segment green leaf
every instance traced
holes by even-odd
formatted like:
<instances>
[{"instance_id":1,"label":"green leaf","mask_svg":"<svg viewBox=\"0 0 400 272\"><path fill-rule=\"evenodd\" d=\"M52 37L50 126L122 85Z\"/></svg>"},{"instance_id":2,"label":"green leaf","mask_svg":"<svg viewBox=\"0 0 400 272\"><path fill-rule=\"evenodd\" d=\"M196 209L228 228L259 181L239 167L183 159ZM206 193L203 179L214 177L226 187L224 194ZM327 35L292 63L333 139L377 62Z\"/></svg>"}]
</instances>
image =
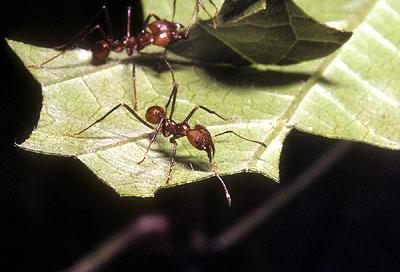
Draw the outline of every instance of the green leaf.
<instances>
[{"instance_id":1,"label":"green leaf","mask_svg":"<svg viewBox=\"0 0 400 272\"><path fill-rule=\"evenodd\" d=\"M240 1L226 0L222 7L218 19L218 25L215 30L210 24L210 20L196 24L191 30L189 39L175 44L169 48L172 52L189 59L204 63L226 63L238 65L263 64L276 64L280 65L297 63L323 57L328 55L337 49L351 37L351 32L343 32L319 23L304 13L296 4L288 0L262 0ZM151 10L157 10L156 5L159 9L167 4L160 1L151 1L144 6Z\"/></svg>"},{"instance_id":2,"label":"green leaf","mask_svg":"<svg viewBox=\"0 0 400 272\"><path fill-rule=\"evenodd\" d=\"M227 135L215 138L216 155L215 161L221 175L227 175L241 172L256 172L279 180L279 156L285 138L292 128L327 137L354 140L392 149L400 149L400 30L397 26L400 21L400 4L397 0L363 1L357 0L345 2L353 8L336 7L336 1L319 1L321 21L332 21L328 9L338 13L342 10L339 21L355 33L341 49L323 59L287 66L276 66L252 68L241 68L230 66L196 66L172 62L177 80L180 84L176 112L176 120L182 120L195 105L204 105L226 116L237 116L233 121L225 122L203 112L198 112L191 121L191 126L197 123L205 125L214 134L230 129L250 138L263 141L267 148ZM146 136L150 130L138 122L123 109L117 111L102 122L78 137L65 136L65 132L77 132L101 116L119 102L130 103L131 79L131 64L114 59L105 65L96 67L91 65L83 50L75 50L67 53L44 68L30 70L43 87L43 106L38 127L20 147L36 152L77 157L105 182L122 195L151 196L158 189L166 186L165 181L170 158L171 145L166 138L159 137L149 153L147 160L141 165L136 164L142 157L148 143ZM184 138L178 141L177 157L170 186L191 182L212 176L205 152L195 150ZM142 117L146 108L152 104L164 105L170 93L171 81L169 73L158 73L143 62L137 66L137 79L140 98L139 113ZM26 64L39 63L56 54L53 50L40 48L14 41L7 41ZM306 11L314 9L311 1L296 1Z\"/></svg>"}]
</instances>

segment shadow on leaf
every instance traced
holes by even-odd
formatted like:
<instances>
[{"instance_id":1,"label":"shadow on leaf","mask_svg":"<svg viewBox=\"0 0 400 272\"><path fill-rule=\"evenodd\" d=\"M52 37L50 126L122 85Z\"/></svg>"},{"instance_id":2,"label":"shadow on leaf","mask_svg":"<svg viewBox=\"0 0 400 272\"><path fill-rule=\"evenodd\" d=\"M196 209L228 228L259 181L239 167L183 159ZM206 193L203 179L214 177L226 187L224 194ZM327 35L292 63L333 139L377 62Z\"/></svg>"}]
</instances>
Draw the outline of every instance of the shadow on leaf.
<instances>
[{"instance_id":1,"label":"shadow on leaf","mask_svg":"<svg viewBox=\"0 0 400 272\"><path fill-rule=\"evenodd\" d=\"M223 84L238 87L262 87L285 86L291 85L304 82L310 78L312 74L301 72L286 72L274 70L273 69L263 70L251 66L243 67L239 67L227 65L210 65L197 63L195 62L174 60L172 59L168 61L171 63L174 72L185 69L185 67L190 67L195 66L204 70L210 77ZM136 59L136 63L150 68L159 73L169 72L168 68L159 57L159 53L152 55L146 55L140 56ZM319 80L326 84L332 84L334 83L322 77ZM123 63L129 64L131 60L125 59Z\"/></svg>"}]
</instances>

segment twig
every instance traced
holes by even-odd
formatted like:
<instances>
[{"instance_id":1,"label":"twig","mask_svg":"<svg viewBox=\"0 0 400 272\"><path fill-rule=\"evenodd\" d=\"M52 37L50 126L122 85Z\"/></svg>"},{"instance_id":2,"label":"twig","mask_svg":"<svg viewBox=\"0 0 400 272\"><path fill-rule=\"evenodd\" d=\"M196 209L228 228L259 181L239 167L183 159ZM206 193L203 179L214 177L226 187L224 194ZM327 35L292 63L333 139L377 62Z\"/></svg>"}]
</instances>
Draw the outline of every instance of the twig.
<instances>
[{"instance_id":1,"label":"twig","mask_svg":"<svg viewBox=\"0 0 400 272\"><path fill-rule=\"evenodd\" d=\"M63 271L80 272L92 272L98 270L118 256L127 248L144 238L155 235L164 235L169 232L169 224L166 218L160 215L147 215L131 222L127 227L86 256L79 260L69 268Z\"/></svg>"}]
</instances>

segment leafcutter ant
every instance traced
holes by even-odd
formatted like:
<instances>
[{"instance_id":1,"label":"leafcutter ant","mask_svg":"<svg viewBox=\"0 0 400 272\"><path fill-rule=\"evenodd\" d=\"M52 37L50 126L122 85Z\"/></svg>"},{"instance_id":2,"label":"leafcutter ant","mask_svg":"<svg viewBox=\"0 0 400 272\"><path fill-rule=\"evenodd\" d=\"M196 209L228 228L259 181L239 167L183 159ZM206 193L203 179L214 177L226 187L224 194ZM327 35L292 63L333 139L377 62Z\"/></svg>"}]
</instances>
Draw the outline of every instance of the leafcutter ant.
<instances>
[{"instance_id":1,"label":"leafcutter ant","mask_svg":"<svg viewBox=\"0 0 400 272\"><path fill-rule=\"evenodd\" d=\"M160 106L152 106L147 109L144 119L137 114L129 105L122 103L116 105L104 115L79 132L73 133L66 133L70 136L76 136L81 134L102 121L117 109L122 107L129 111L136 119L144 125L153 130L151 138L142 158L137 164L141 164L146 158L147 154L155 140L157 135L161 133L165 137L169 138L169 142L173 145L172 150L172 154L166 180L167 185L172 177L172 169L175 161L177 144L176 140L185 136L194 148L205 151L208 157L211 170L221 183L224 189L226 198L230 207L231 203L231 198L225 183L219 175L213 159L215 154L215 148L211 134L204 125L196 124L192 129L188 122L196 111L200 109L225 121L232 119L226 118L220 115L216 112L204 106L199 105L194 107L182 122L177 122L173 119L176 103L178 88L178 84L175 83L168 100L164 108ZM231 130L213 135L217 137L224 134L232 134L244 140L258 144L265 147L267 146L262 142L246 138Z\"/></svg>"},{"instance_id":2,"label":"leafcutter ant","mask_svg":"<svg viewBox=\"0 0 400 272\"><path fill-rule=\"evenodd\" d=\"M149 45L156 45L164 48L163 52L160 56L167 66L171 73L173 84L177 84L171 66L166 57L166 49L172 44L182 39L187 39L187 32L181 24L163 19L154 14L149 14L145 20L142 29L138 34L134 35L131 29L131 19L132 9L129 5L127 9L127 31L126 36L121 39L114 38L112 34L109 14L106 6L102 6L101 10L94 17L85 28L67 43L59 48L60 52L51 58L39 64L31 65L27 67L40 68L62 55L68 50L76 46L76 44L84 39L95 31L99 31L102 36L101 40L97 41L91 49L93 65L99 65L105 63L111 51L118 53L125 51L128 56L132 58L132 75L133 87L132 92L133 108L137 109L138 98L136 88L135 63L135 59L139 52ZM107 32L98 24L94 25L99 17L104 14L107 24Z\"/></svg>"}]
</instances>

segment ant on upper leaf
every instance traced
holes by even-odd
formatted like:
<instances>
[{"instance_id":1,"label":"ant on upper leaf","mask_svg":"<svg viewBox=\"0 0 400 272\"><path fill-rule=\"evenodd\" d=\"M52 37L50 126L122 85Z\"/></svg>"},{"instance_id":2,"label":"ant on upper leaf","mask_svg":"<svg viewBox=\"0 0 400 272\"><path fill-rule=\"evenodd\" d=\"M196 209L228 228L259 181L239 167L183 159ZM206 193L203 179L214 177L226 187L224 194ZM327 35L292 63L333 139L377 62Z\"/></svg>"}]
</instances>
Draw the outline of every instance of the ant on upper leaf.
<instances>
[{"instance_id":1,"label":"ant on upper leaf","mask_svg":"<svg viewBox=\"0 0 400 272\"><path fill-rule=\"evenodd\" d=\"M70 136L76 136L81 134L102 121L113 112L122 106L129 111L137 120L149 128L153 130L152 136L143 157L137 164L141 164L146 158L148 152L157 135L161 133L165 137L169 138L169 142L173 145L171 160L169 166L166 182L168 184L172 176L172 168L175 161L177 144L176 140L185 136L195 149L206 151L208 157L211 170L221 183L224 189L227 201L229 206L231 205L231 198L227 188L224 182L218 173L213 160L215 153L215 147L213 141L213 137L217 137L224 134L232 134L244 140L258 144L267 147L265 143L258 141L246 138L231 130L225 131L212 136L205 126L198 124L191 128L188 122L196 111L200 109L225 121L232 119L230 118L224 118L216 112L202 105L195 106L189 113L183 121L177 122L172 118L175 110L178 88L178 84L174 84L168 100L164 108L160 106L152 106L147 109L144 119L137 114L129 105L122 103L118 104L101 117L79 132L66 134ZM168 111L170 106L170 111Z\"/></svg>"},{"instance_id":2,"label":"ant on upper leaf","mask_svg":"<svg viewBox=\"0 0 400 272\"><path fill-rule=\"evenodd\" d=\"M126 36L121 39L114 38L112 34L109 14L106 6L102 6L101 10L99 11L86 27L67 43L57 48L61 52L39 64L28 65L28 67L35 68L40 68L64 54L67 51L76 46L77 43L84 39L95 31L99 31L103 39L96 41L91 49L92 57L91 61L93 65L99 65L105 63L111 51L112 52L120 53L125 50L126 54L132 58L132 75L133 87L132 92L133 108L137 109L138 98L136 88L135 63L135 59L139 52L150 45L156 45L164 48L164 52L159 55L167 66L171 73L173 84L177 83L171 66L166 57L166 51L168 46L182 39L187 39L187 33L183 25L159 18L156 14L149 14L145 20L141 30L138 34L133 35L131 29L131 19L132 9L129 5L127 9L127 31ZM107 22L107 32L98 24L94 25L95 23L102 14L104 14ZM155 20L151 21L152 17Z\"/></svg>"},{"instance_id":3,"label":"ant on upper leaf","mask_svg":"<svg viewBox=\"0 0 400 272\"><path fill-rule=\"evenodd\" d=\"M132 59L132 80L133 84L132 93L132 98L133 108L137 110L138 97L136 87L136 67L135 59L139 52L150 45L155 45L164 48L164 51L160 54L160 58L164 61L171 74L173 84L177 83L171 66L166 57L166 52L169 46L180 40L188 38L189 30L193 24L198 15L201 6L211 18L215 28L215 19L216 14L213 16L206 10L201 0L197 0L193 14L186 29L183 25L174 22L176 6L176 0L173 0L173 13L171 21L163 19L152 13L147 16L139 33L134 35L131 29L131 21L132 7L128 5L127 12L127 29L126 36L121 39L114 38L112 31L109 14L105 4L89 23L74 37L64 45L56 47L61 52L39 64L27 65L31 68L43 68L45 65L59 57L72 48L74 48L77 44L95 31L99 31L103 39L96 41L91 49L92 57L91 61L93 65L100 65L106 62L110 52L122 53L125 49L126 54ZM94 24L104 14L106 20L107 28L107 33L100 24ZM215 8L217 13L218 9L212 0L208 0ZM151 21L152 17L155 20Z\"/></svg>"}]
</instances>

